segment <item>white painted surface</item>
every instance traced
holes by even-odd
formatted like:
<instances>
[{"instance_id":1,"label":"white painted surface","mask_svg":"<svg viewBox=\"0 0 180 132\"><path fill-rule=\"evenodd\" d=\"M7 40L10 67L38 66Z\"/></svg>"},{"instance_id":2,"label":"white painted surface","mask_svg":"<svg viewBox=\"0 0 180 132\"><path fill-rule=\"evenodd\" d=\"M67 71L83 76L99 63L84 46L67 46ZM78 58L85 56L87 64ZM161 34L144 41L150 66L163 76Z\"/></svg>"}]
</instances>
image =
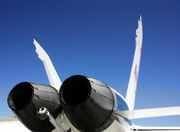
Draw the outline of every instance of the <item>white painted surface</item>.
<instances>
[{"instance_id":1,"label":"white painted surface","mask_svg":"<svg viewBox=\"0 0 180 132\"><path fill-rule=\"evenodd\" d=\"M30 131L19 121L10 121L8 122L0 122L0 131L3 132L32 132Z\"/></svg>"},{"instance_id":2,"label":"white painted surface","mask_svg":"<svg viewBox=\"0 0 180 132\"><path fill-rule=\"evenodd\" d=\"M46 72L46 73L48 77L48 79L50 83L50 85L57 89L59 92L60 87L62 83L52 63L50 58L43 48L42 48L38 42L34 39L34 41L33 42L36 48L36 52L38 55L39 59L43 62Z\"/></svg>"},{"instance_id":3,"label":"white painted surface","mask_svg":"<svg viewBox=\"0 0 180 132\"><path fill-rule=\"evenodd\" d=\"M140 62L141 55L142 49L142 42L143 34L142 23L142 19L141 16L138 22L138 27L136 31L136 46L133 62L131 71L130 76L126 97L127 104L129 105L130 110L133 110L134 108L135 101L136 91L138 79L139 72Z\"/></svg>"}]
</instances>

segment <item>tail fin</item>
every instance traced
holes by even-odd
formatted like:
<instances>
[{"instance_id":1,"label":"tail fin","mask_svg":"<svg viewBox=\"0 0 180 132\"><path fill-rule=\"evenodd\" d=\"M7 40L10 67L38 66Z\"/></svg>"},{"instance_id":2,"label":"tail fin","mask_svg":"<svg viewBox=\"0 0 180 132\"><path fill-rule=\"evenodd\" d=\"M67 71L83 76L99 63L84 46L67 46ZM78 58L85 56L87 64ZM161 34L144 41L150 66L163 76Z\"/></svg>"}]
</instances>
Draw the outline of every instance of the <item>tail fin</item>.
<instances>
[{"instance_id":1,"label":"tail fin","mask_svg":"<svg viewBox=\"0 0 180 132\"><path fill-rule=\"evenodd\" d=\"M138 22L138 27L136 31L136 47L133 61L130 77L129 81L128 88L126 96L126 100L129 106L130 110L133 110L134 109L135 99L137 85L139 72L140 62L141 55L142 49L142 40L143 36L142 25L142 19L141 16Z\"/></svg>"},{"instance_id":2,"label":"tail fin","mask_svg":"<svg viewBox=\"0 0 180 132\"><path fill-rule=\"evenodd\" d=\"M38 55L39 59L43 62L48 78L51 86L52 86L58 90L58 92L62 83L51 61L51 60L48 55L45 51L35 39L34 40L33 42L36 48L36 52Z\"/></svg>"}]
</instances>

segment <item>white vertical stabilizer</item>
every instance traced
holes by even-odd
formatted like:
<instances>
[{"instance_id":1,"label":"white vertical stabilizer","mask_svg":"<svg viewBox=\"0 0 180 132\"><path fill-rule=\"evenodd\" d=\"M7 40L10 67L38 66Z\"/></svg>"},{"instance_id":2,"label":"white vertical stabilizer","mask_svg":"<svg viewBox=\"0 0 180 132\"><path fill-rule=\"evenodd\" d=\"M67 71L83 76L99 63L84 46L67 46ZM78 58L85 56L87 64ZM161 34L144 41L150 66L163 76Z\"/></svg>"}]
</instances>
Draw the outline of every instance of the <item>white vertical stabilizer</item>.
<instances>
[{"instance_id":1,"label":"white vertical stabilizer","mask_svg":"<svg viewBox=\"0 0 180 132\"><path fill-rule=\"evenodd\" d=\"M140 62L141 55L142 49L142 40L143 36L142 23L142 19L141 16L138 22L138 27L136 31L136 45L134 57L131 71L128 87L126 96L126 100L131 111L132 110L134 109L135 99L137 85L139 72Z\"/></svg>"},{"instance_id":2,"label":"white vertical stabilizer","mask_svg":"<svg viewBox=\"0 0 180 132\"><path fill-rule=\"evenodd\" d=\"M36 48L36 52L38 55L39 59L43 62L46 72L47 76L48 76L48 80L49 80L51 86L52 86L58 90L59 90L62 83L52 63L48 55L45 51L39 44L35 39L34 40L33 42Z\"/></svg>"}]
</instances>

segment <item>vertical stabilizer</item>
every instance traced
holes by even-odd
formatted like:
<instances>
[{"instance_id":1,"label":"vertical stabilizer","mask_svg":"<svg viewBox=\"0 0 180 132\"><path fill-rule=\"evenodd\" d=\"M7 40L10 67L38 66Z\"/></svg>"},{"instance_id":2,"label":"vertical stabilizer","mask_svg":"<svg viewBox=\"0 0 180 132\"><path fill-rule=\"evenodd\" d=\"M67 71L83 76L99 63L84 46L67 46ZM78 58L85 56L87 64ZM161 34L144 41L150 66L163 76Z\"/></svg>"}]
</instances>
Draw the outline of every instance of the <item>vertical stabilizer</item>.
<instances>
[{"instance_id":1,"label":"vertical stabilizer","mask_svg":"<svg viewBox=\"0 0 180 132\"><path fill-rule=\"evenodd\" d=\"M38 55L39 59L43 62L48 78L49 81L51 86L52 86L58 90L59 90L62 83L51 61L51 60L48 55L45 51L35 39L34 40L33 42L36 48L36 52Z\"/></svg>"},{"instance_id":2,"label":"vertical stabilizer","mask_svg":"<svg viewBox=\"0 0 180 132\"><path fill-rule=\"evenodd\" d=\"M141 55L142 49L142 40L143 36L142 23L142 19L141 16L138 22L138 27L136 31L136 45L134 57L132 67L129 81L128 88L126 96L126 100L129 106L130 110L133 110L134 109L135 99L137 85L139 72L140 62Z\"/></svg>"}]
</instances>

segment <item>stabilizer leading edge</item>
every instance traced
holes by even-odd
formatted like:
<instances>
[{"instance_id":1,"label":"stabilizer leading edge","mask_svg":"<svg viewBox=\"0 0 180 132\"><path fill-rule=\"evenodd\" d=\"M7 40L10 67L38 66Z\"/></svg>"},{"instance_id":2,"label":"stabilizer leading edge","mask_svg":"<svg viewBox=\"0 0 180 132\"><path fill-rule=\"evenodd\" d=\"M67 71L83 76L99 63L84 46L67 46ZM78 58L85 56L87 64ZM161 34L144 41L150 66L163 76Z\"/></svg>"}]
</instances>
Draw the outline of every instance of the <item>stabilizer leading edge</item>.
<instances>
[{"instance_id":1,"label":"stabilizer leading edge","mask_svg":"<svg viewBox=\"0 0 180 132\"><path fill-rule=\"evenodd\" d=\"M141 16L138 22L138 27L136 31L136 47L133 61L130 77L129 81L128 88L126 96L126 100L129 106L130 110L133 110L134 109L135 99L137 85L139 72L140 62L141 55L142 49L142 42L143 34L142 23L142 19Z\"/></svg>"}]
</instances>

